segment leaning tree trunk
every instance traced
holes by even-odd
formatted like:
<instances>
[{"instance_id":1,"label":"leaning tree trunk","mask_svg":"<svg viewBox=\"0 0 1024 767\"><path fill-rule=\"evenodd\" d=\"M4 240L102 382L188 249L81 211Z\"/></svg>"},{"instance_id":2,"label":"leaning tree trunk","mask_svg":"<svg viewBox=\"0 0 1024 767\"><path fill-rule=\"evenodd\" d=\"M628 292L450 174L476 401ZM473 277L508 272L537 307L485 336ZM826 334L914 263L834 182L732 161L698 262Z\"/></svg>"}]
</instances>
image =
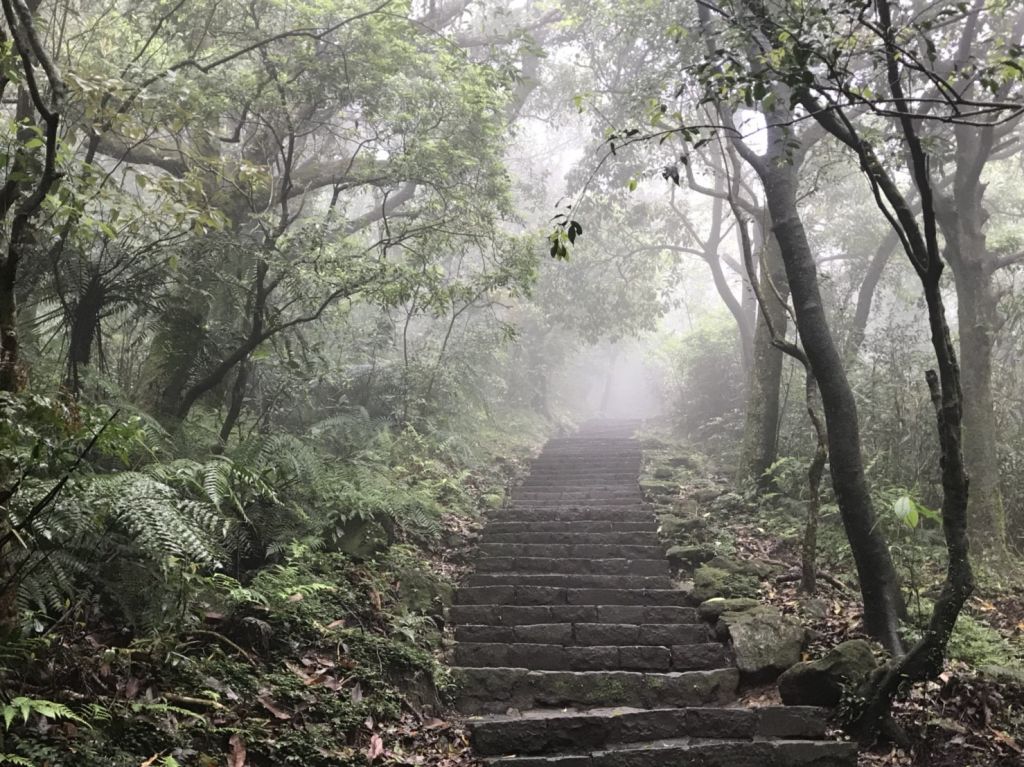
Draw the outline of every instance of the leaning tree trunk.
<instances>
[{"instance_id":1,"label":"leaning tree trunk","mask_svg":"<svg viewBox=\"0 0 1024 767\"><path fill-rule=\"evenodd\" d=\"M763 488L771 483L766 473L776 460L780 410L779 396L782 378L783 354L773 343L772 333L762 313L757 314L747 400L745 423L738 474L740 480L754 479ZM784 268L775 237L769 237L766 244L765 257L759 279L759 293L765 297L764 309L770 316L771 325L781 337L785 337L788 317L785 308L778 298L787 299L789 291Z\"/></svg>"},{"instance_id":2,"label":"leaning tree trunk","mask_svg":"<svg viewBox=\"0 0 1024 767\"><path fill-rule=\"evenodd\" d=\"M831 477L842 520L857 568L864 605L864 620L866 631L892 652L902 651L898 622L907 612L887 543L878 527L864 470L856 401L831 332L819 288L816 264L797 208L797 181L792 167L781 159L763 164L761 172L774 233L779 243L793 300L797 328L819 388L826 422Z\"/></svg>"}]
</instances>

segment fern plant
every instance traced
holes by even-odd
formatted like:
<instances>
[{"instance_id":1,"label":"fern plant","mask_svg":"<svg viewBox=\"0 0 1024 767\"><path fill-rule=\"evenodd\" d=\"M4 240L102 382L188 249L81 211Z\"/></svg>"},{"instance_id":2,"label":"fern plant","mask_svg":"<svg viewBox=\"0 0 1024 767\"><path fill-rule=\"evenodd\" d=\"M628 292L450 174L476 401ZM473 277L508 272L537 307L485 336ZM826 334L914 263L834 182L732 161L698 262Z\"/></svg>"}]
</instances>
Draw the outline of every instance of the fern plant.
<instances>
[{"instance_id":1,"label":"fern plant","mask_svg":"<svg viewBox=\"0 0 1024 767\"><path fill-rule=\"evenodd\" d=\"M72 721L87 727L89 723L64 704L49 700L28 698L24 696L20 696L10 699L0 710L0 714L3 718L5 730L10 730L15 719L20 716L24 724L28 723L32 715L36 715L45 719Z\"/></svg>"}]
</instances>

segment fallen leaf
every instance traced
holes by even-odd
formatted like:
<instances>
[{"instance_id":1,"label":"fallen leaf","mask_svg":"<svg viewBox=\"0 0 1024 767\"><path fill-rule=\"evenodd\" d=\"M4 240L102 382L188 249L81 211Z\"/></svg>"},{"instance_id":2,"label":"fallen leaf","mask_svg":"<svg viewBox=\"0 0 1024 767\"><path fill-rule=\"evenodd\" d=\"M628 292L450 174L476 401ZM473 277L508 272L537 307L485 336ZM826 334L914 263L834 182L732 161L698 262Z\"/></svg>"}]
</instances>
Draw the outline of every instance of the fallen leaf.
<instances>
[{"instance_id":1,"label":"fallen leaf","mask_svg":"<svg viewBox=\"0 0 1024 767\"><path fill-rule=\"evenodd\" d=\"M229 750L227 762L227 767L245 767L246 764L247 754L245 743L242 737L236 733L231 736L229 740Z\"/></svg>"},{"instance_id":2,"label":"fallen leaf","mask_svg":"<svg viewBox=\"0 0 1024 767\"><path fill-rule=\"evenodd\" d=\"M367 752L367 757L371 763L376 759L384 754L385 750L384 747L383 740L379 734L373 734Z\"/></svg>"},{"instance_id":3,"label":"fallen leaf","mask_svg":"<svg viewBox=\"0 0 1024 767\"><path fill-rule=\"evenodd\" d=\"M276 718L282 720L289 720L292 718L290 714L276 706L265 697L260 697L258 699L262 706Z\"/></svg>"},{"instance_id":4,"label":"fallen leaf","mask_svg":"<svg viewBox=\"0 0 1024 767\"><path fill-rule=\"evenodd\" d=\"M1024 753L1024 749L1017 743L1017 741L1006 733L991 727L989 729L991 730L997 741L1005 745L1018 754Z\"/></svg>"}]
</instances>

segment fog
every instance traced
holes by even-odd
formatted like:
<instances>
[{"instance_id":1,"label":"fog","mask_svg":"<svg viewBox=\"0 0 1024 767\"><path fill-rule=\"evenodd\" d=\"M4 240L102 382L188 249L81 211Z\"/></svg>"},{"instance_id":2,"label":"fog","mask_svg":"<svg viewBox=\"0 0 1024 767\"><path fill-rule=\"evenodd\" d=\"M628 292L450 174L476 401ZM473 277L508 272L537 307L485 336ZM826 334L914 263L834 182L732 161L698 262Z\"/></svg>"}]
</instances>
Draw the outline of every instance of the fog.
<instances>
[{"instance_id":1,"label":"fog","mask_svg":"<svg viewBox=\"0 0 1024 767\"><path fill-rule=\"evenodd\" d=\"M693 701L684 674L714 674L740 690L734 649L705 600L756 596L784 629L793 613L807 622L791 661L845 638L875 642L860 655L889 666L857 690L853 738L870 743L905 689L974 697L938 712L916 696L900 714L917 717L917 765L940 730L1003 761L1019 759L1024 726L989 716L989 702L1022 700L989 679L946 676L985 666L1022 678L1020 557L1024 549L1024 182L1024 13L1021 2L960 2L472 0L2 0L0 31L0 642L3 646L4 763L133 767L454 764L471 750L462 719L442 720L448 696L446 612L458 607L491 623L462 622L464 653L483 663L481 711L519 716L518 703L575 707L585 674L626 673L626 704L654 705L650 674L665 673L672 706ZM745 730L740 762L783 764L757 734ZM744 588L710 596L696 586L703 566ZM576 644L579 624L600 637L658 638L648 644ZM504 607L527 608L530 630L505 621ZM842 767L853 767L853 745L829 744ZM547 671L574 675L535 698ZM473 571L475 545L487 547L490 570ZM609 763L586 752L550 763ZM744 673L741 689L754 689L771 675ZM494 765L522 763L492 743ZM595 731L624 735L604 712ZM481 528L512 525L482 544ZM553 714L573 733L575 710ZM677 743L686 764L704 754ZM964 750L933 763L964 764ZM631 620L602 627L604 612Z\"/></svg>"}]
</instances>

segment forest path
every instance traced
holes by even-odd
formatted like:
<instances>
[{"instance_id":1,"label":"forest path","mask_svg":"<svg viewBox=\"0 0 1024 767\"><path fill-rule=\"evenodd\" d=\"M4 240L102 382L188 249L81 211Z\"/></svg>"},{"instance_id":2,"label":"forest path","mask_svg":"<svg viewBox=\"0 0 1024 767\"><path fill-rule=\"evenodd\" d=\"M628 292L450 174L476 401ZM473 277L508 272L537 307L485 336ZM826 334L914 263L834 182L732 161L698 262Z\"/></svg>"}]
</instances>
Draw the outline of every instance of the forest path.
<instances>
[{"instance_id":1,"label":"forest path","mask_svg":"<svg viewBox=\"0 0 1024 767\"><path fill-rule=\"evenodd\" d=\"M855 767L856 755L853 745L824 740L824 723L819 709L732 707L740 677L725 646L714 639L685 592L674 588L652 510L644 504L638 484L643 452L633 435L639 423L605 421L588 423L573 436L551 439L533 464L530 475L484 529L475 573L458 593L449 618L455 626L454 673L461 692L456 706L468 715L474 751L492 767L683 767Z\"/></svg>"}]
</instances>

